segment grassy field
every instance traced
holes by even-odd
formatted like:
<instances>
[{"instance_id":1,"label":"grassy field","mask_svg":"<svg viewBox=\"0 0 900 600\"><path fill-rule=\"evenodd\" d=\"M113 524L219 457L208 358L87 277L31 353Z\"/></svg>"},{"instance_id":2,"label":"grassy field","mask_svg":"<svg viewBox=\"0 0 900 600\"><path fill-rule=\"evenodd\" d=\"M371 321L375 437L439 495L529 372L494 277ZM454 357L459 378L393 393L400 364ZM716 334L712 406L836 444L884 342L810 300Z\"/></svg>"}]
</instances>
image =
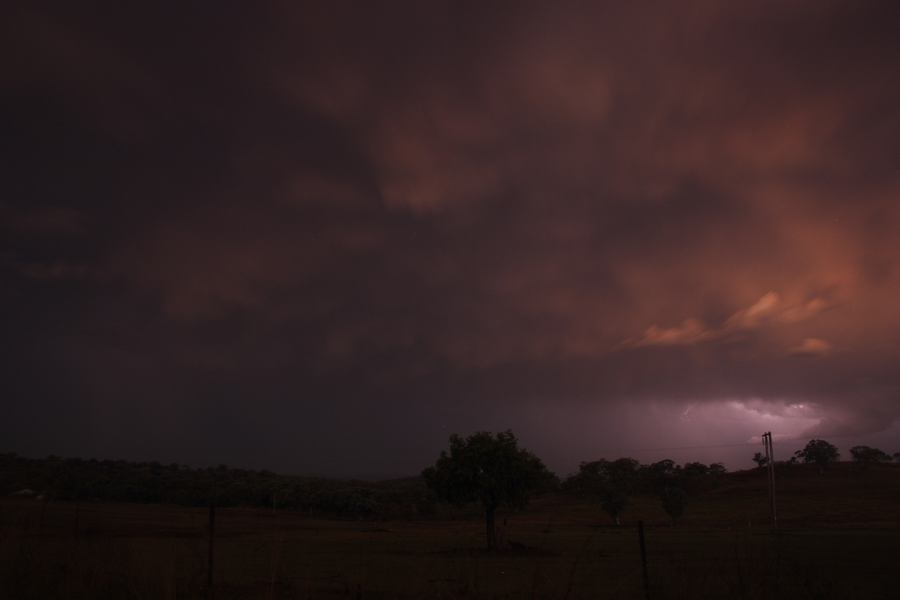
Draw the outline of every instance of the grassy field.
<instances>
[{"instance_id":1,"label":"grassy field","mask_svg":"<svg viewBox=\"0 0 900 600\"><path fill-rule=\"evenodd\" d=\"M896 598L900 531L900 465L877 466L863 471L839 464L821 476L815 468L793 466L778 473L780 530L775 534L769 528L764 474L752 472L730 474L718 488L693 496L683 519L672 527L655 498L634 498L621 527L617 527L594 506L568 496L554 495L536 499L526 511L501 518L501 540L506 549L492 554L483 551L483 524L476 511L444 513L433 519L414 521L346 521L312 518L298 513L253 509L219 509L216 520L214 594L218 598L644 598L636 521L645 521L650 598ZM0 502L0 598L207 598L208 511L160 505L47 503L8 497Z\"/></svg>"}]
</instances>

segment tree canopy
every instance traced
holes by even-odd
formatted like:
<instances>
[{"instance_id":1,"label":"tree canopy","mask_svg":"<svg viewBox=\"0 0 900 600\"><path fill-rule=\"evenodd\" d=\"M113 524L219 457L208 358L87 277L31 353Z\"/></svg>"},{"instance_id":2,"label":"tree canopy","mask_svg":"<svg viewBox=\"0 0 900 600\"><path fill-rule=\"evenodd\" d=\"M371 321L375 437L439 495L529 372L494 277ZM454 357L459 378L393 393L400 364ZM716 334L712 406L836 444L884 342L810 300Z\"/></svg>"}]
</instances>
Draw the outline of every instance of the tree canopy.
<instances>
[{"instance_id":1,"label":"tree canopy","mask_svg":"<svg viewBox=\"0 0 900 600\"><path fill-rule=\"evenodd\" d=\"M795 456L800 459L805 463L816 463L822 470L829 464L838 460L840 455L837 448L829 442L819 439L811 439L802 450L795 452Z\"/></svg>"},{"instance_id":2,"label":"tree canopy","mask_svg":"<svg viewBox=\"0 0 900 600\"><path fill-rule=\"evenodd\" d=\"M879 449L863 445L859 445L851 448L850 451L854 462L865 464L891 461L891 456Z\"/></svg>"},{"instance_id":3,"label":"tree canopy","mask_svg":"<svg viewBox=\"0 0 900 600\"><path fill-rule=\"evenodd\" d=\"M756 464L758 468L762 468L768 465L769 460L768 457L759 452L755 452L752 459Z\"/></svg>"},{"instance_id":4,"label":"tree canopy","mask_svg":"<svg viewBox=\"0 0 900 600\"><path fill-rule=\"evenodd\" d=\"M633 458L620 458L612 461L604 459L580 463L578 473L570 478L569 485L581 493L590 494L595 494L607 488L616 488L625 493L630 493L638 483L640 464Z\"/></svg>"},{"instance_id":5,"label":"tree canopy","mask_svg":"<svg viewBox=\"0 0 900 600\"><path fill-rule=\"evenodd\" d=\"M435 465L424 470L423 476L427 484L440 499L456 505L478 502L485 508L487 543L488 549L496 548L495 512L498 508L521 509L526 505L530 496L555 481L555 476L549 472L540 459L524 448L519 448L517 439L511 430L494 434L490 432L477 432L465 438L455 434L449 438L449 452L442 451Z\"/></svg>"},{"instance_id":6,"label":"tree canopy","mask_svg":"<svg viewBox=\"0 0 900 600\"><path fill-rule=\"evenodd\" d=\"M639 483L640 475L640 465L637 460L630 458L621 458L611 461L603 459L589 462L584 462L579 465L579 472L567 480L567 487L581 494L599 501L602 509L619 525L621 513L627 508L629 494L634 492Z\"/></svg>"}]
</instances>

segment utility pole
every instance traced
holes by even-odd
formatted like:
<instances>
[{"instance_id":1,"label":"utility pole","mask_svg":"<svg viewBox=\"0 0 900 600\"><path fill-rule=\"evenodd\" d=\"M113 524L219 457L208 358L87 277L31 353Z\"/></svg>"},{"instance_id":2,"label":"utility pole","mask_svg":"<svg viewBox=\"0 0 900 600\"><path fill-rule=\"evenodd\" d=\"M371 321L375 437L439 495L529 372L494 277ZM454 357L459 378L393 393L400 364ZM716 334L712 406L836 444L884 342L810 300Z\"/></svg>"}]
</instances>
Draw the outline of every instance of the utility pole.
<instances>
[{"instance_id":1,"label":"utility pole","mask_svg":"<svg viewBox=\"0 0 900 600\"><path fill-rule=\"evenodd\" d=\"M642 578L645 600L649 600L650 596L648 572L644 530L644 524L643 520L639 520L638 525L639 543L642 566Z\"/></svg>"},{"instance_id":2,"label":"utility pole","mask_svg":"<svg viewBox=\"0 0 900 600\"><path fill-rule=\"evenodd\" d=\"M775 498L775 463L772 436L771 432L767 432L762 435L762 439L765 449L765 453L767 461L767 471L771 524L773 529L777 529L776 503Z\"/></svg>"}]
</instances>

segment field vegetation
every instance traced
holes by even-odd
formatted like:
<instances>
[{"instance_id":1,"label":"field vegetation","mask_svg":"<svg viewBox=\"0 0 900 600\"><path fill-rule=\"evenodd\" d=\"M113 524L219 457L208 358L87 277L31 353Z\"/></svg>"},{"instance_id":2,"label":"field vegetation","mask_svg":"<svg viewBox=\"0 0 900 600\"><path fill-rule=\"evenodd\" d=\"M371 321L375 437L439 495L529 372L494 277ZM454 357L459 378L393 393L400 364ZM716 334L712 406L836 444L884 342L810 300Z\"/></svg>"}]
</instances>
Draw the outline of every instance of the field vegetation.
<instances>
[{"instance_id":1,"label":"field vegetation","mask_svg":"<svg viewBox=\"0 0 900 600\"><path fill-rule=\"evenodd\" d=\"M698 475L693 482L678 474L687 500L675 525L658 493L639 479L627 491L627 504L613 516L603 509L604 492L574 478L534 498L523 510L497 509L495 551L485 549L483 507L476 503L456 507L428 500L419 511L415 499L429 498L429 490L419 478L374 484L355 482L319 482L324 489L369 490L387 507L386 498L405 498L408 510L332 511L295 507L265 499L254 506L218 506L215 522L213 588L208 589L209 511L205 506L178 505L170 501L129 503L81 495L75 498L40 488L45 498L5 495L0 502L0 597L5 598L553 598L895 598L896 549L900 548L900 465L878 461L868 464L834 463L823 473L816 464L777 464L778 530L770 528L765 469ZM636 522L644 521L649 589L644 589ZM34 485L5 469L2 480ZM583 467L579 473L614 469L606 465Z\"/></svg>"}]
</instances>

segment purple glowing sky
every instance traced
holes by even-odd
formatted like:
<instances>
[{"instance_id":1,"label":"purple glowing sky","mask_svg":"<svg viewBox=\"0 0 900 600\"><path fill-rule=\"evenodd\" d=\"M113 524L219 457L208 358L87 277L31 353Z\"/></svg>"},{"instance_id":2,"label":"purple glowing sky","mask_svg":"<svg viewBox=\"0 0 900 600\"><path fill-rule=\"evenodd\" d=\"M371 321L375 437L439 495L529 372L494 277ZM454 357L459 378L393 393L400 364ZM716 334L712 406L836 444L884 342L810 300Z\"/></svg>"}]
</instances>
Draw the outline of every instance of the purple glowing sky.
<instances>
[{"instance_id":1,"label":"purple glowing sky","mask_svg":"<svg viewBox=\"0 0 900 600\"><path fill-rule=\"evenodd\" d=\"M896 2L625 3L463 2L201 4L149 3L145 7L23 4L3 8L0 85L5 118L0 205L0 305L2 312L3 445L20 453L137 458L264 467L290 472L369 476L413 474L435 457L449 433L509 428L563 475L583 460L631 455L643 460L723 460L732 468L748 465L760 432L771 429L783 456L814 435L844 447L865 442L900 451L900 76L900 10Z\"/></svg>"}]
</instances>

